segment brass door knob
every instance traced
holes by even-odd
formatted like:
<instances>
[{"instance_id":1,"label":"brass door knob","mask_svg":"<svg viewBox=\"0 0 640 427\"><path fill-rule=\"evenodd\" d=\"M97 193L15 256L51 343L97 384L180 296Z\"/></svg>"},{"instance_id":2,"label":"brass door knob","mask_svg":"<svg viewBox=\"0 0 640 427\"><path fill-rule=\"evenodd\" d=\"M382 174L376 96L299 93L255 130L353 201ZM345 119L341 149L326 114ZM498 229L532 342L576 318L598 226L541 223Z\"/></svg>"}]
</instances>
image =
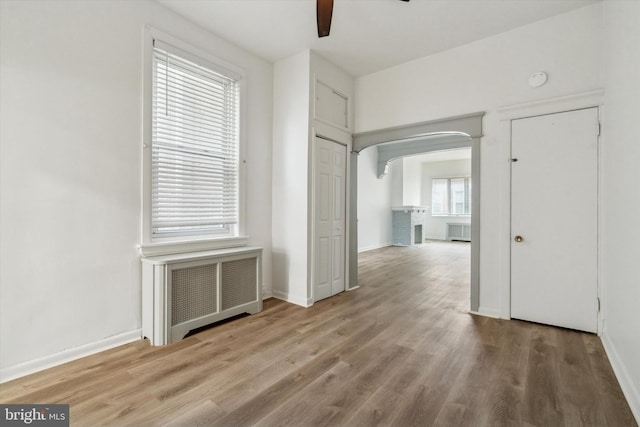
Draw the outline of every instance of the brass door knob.
<instances>
[{"instance_id":1,"label":"brass door knob","mask_svg":"<svg viewBox=\"0 0 640 427\"><path fill-rule=\"evenodd\" d=\"M516 235L514 239L516 243L517 242L522 242L524 240L522 236L518 235Z\"/></svg>"}]
</instances>

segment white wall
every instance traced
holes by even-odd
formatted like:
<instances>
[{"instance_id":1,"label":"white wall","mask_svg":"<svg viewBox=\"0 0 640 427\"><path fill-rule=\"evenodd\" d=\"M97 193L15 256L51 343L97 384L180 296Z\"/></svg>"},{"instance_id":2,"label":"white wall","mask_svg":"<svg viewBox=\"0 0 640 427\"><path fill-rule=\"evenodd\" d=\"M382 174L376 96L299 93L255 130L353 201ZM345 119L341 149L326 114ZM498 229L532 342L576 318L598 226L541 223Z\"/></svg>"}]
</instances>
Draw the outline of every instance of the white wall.
<instances>
[{"instance_id":1,"label":"white wall","mask_svg":"<svg viewBox=\"0 0 640 427\"><path fill-rule=\"evenodd\" d=\"M601 172L602 176L601 199L601 287L603 291L604 344L620 383L637 420L640 421L640 248L640 193L638 189L640 175L640 1L605 1L604 7L605 41L604 50L605 78L605 100L601 149Z\"/></svg>"},{"instance_id":2,"label":"white wall","mask_svg":"<svg viewBox=\"0 0 640 427\"><path fill-rule=\"evenodd\" d=\"M471 216L431 216L432 188L432 178L471 177L471 162L468 158L467 160L458 160L431 162L422 163L421 177L422 187L422 196L421 198L423 206L429 207L429 211L426 216L425 231L425 237L428 239L435 239L442 240L446 239L446 223L458 223L471 224Z\"/></svg>"},{"instance_id":3,"label":"white wall","mask_svg":"<svg viewBox=\"0 0 640 427\"><path fill-rule=\"evenodd\" d=\"M505 203L508 210L509 186L508 143L499 138L499 122L495 111L502 106L593 90L603 86L601 72L602 4L596 4L469 44L356 79L356 132L360 132L447 117L480 111L486 111L483 122L484 137L481 143L481 179L482 193L481 210L480 311L489 314L499 314L506 301L501 300L503 270L509 266L501 263L500 254L510 242L504 238ZM543 70L549 73L549 82L536 90L529 87L527 81L532 72Z\"/></svg>"},{"instance_id":4,"label":"white wall","mask_svg":"<svg viewBox=\"0 0 640 427\"><path fill-rule=\"evenodd\" d=\"M391 190L391 207L399 206L403 206L404 198L403 186L404 170L404 164L403 159L396 159L388 162L388 166L387 173L383 179L389 178Z\"/></svg>"},{"instance_id":5,"label":"white wall","mask_svg":"<svg viewBox=\"0 0 640 427\"><path fill-rule=\"evenodd\" d=\"M422 186L421 179L421 165L420 156L412 156L395 159L389 162L387 173L383 179L389 179L391 188L391 207L402 206L421 206L421 191ZM375 151L375 146L370 149ZM374 160L377 161L377 154Z\"/></svg>"},{"instance_id":6,"label":"white wall","mask_svg":"<svg viewBox=\"0 0 640 427\"><path fill-rule=\"evenodd\" d=\"M353 78L337 67L311 51L307 50L275 62L274 68L273 179L272 228L274 261L273 265L274 277L273 296L303 306L313 305L312 290L313 226L313 150L316 134L343 144L351 151L351 122L346 130L315 118L315 89L316 79L345 95L349 100L349 116L352 117Z\"/></svg>"},{"instance_id":7,"label":"white wall","mask_svg":"<svg viewBox=\"0 0 640 427\"><path fill-rule=\"evenodd\" d=\"M422 199L422 170L420 156L409 156L401 159L403 163L403 175L402 179L403 185L402 187L403 201L402 205L407 206L423 206Z\"/></svg>"},{"instance_id":8,"label":"white wall","mask_svg":"<svg viewBox=\"0 0 640 427\"><path fill-rule=\"evenodd\" d=\"M148 24L246 70L248 82L247 115L247 230L250 244L264 247L264 285L268 293L271 288L271 188L272 66L192 24L152 1L44 2L43 1L0 1L0 44L1 140L0 281L0 365L3 378L128 340L139 338L141 310L140 264L136 249L141 239L143 28Z\"/></svg>"},{"instance_id":9,"label":"white wall","mask_svg":"<svg viewBox=\"0 0 640 427\"><path fill-rule=\"evenodd\" d=\"M308 172L309 139L310 65L310 51L305 51L277 62L274 67L273 190L273 219L272 224L273 246L273 262L274 296L306 306L308 297L307 283L308 245L308 193L309 189Z\"/></svg>"},{"instance_id":10,"label":"white wall","mask_svg":"<svg viewBox=\"0 0 640 427\"><path fill-rule=\"evenodd\" d=\"M377 149L373 147L361 151L358 157L358 169L357 173L358 193L358 251L360 252L381 247L392 245L392 214L391 207L392 175L396 173L391 165L388 172L382 179L377 179Z\"/></svg>"}]
</instances>

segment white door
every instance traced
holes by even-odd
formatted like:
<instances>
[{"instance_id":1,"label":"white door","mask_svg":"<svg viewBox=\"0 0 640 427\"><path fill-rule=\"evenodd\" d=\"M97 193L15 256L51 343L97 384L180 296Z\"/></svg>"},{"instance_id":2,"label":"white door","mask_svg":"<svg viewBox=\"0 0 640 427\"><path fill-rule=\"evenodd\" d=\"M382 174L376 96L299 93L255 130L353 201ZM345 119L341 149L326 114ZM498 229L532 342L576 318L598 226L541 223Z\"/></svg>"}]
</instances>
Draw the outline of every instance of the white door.
<instances>
[{"instance_id":1,"label":"white door","mask_svg":"<svg viewBox=\"0 0 640 427\"><path fill-rule=\"evenodd\" d=\"M340 144L320 138L315 138L315 150L314 157L315 161L314 216L314 262L313 266L314 282L314 301L316 301L336 294L345 290L345 240L346 170L346 147Z\"/></svg>"},{"instance_id":2,"label":"white door","mask_svg":"<svg viewBox=\"0 0 640 427\"><path fill-rule=\"evenodd\" d=\"M597 200L598 132L598 108L585 109L522 119L512 121L512 164L511 285L511 317L519 319L591 332L597 332Z\"/></svg>"}]
</instances>

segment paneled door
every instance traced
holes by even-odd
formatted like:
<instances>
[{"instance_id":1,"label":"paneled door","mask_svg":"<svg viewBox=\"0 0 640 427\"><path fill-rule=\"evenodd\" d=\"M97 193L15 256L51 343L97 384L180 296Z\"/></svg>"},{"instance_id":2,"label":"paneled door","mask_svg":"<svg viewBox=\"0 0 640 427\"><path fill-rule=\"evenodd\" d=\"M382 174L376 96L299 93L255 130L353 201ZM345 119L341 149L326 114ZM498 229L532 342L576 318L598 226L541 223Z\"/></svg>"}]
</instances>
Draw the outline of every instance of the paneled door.
<instances>
[{"instance_id":1,"label":"paneled door","mask_svg":"<svg viewBox=\"0 0 640 427\"><path fill-rule=\"evenodd\" d=\"M329 297L345 290L345 262L346 194L346 146L316 136L314 154L314 185L313 204L314 214L313 293L313 297L315 301Z\"/></svg>"},{"instance_id":2,"label":"paneled door","mask_svg":"<svg viewBox=\"0 0 640 427\"><path fill-rule=\"evenodd\" d=\"M511 202L511 317L519 319L591 332L597 332L597 255L598 123L598 108L585 109L512 120Z\"/></svg>"}]
</instances>

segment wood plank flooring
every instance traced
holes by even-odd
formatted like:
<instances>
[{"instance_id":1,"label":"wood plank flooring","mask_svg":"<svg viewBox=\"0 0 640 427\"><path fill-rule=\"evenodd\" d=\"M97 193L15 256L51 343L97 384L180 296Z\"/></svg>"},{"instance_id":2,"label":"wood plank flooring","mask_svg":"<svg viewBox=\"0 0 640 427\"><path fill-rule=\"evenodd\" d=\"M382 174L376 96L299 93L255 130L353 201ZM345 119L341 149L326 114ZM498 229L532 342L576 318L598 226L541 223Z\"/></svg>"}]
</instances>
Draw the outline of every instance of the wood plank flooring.
<instances>
[{"instance_id":1,"label":"wood plank flooring","mask_svg":"<svg viewBox=\"0 0 640 427\"><path fill-rule=\"evenodd\" d=\"M360 289L323 300L306 309L273 299L265 301L263 312L214 326L165 347L151 347L146 340L126 345L0 385L0 403L69 403L73 426L507 426L637 426L615 378L598 336L518 321L507 321L468 315L469 285L469 245L464 243L432 242L414 247L389 247L360 254Z\"/></svg>"}]
</instances>

